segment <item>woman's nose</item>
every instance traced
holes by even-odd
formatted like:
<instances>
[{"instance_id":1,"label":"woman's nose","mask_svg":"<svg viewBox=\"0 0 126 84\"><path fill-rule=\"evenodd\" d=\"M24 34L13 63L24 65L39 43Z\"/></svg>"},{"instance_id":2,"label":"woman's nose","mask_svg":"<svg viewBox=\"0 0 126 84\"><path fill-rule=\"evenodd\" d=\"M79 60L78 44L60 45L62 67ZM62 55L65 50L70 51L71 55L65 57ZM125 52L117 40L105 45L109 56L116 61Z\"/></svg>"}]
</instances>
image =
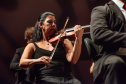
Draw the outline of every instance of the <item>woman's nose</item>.
<instances>
[{"instance_id":1,"label":"woman's nose","mask_svg":"<svg viewBox=\"0 0 126 84\"><path fill-rule=\"evenodd\" d=\"M56 25L54 21L52 24L52 26Z\"/></svg>"}]
</instances>

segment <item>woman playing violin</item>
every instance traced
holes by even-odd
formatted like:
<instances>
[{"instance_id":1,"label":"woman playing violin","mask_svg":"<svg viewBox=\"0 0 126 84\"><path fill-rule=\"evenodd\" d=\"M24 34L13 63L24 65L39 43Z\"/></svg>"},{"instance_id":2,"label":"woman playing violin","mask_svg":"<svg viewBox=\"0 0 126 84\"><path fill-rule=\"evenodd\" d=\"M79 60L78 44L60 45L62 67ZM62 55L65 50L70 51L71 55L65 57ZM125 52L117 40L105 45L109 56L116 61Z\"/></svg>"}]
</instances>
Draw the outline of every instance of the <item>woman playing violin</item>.
<instances>
[{"instance_id":1,"label":"woman playing violin","mask_svg":"<svg viewBox=\"0 0 126 84\"><path fill-rule=\"evenodd\" d=\"M68 38L66 38L60 41L57 47L54 55L52 59L50 57L55 46L52 45L49 41L49 37L53 35L57 30L56 24L56 20L54 14L50 12L46 12L42 14L41 15L40 17L39 17L35 26L35 29L33 37L33 43L28 44L25 49L22 55L19 66L23 68L28 68L32 66L33 66L35 71L34 72L36 76L36 84L81 84L79 80L78 80L72 76L71 71L70 64L76 64L79 58L81 52L81 48L83 31L84 31L79 24L74 27L75 35L75 42L73 46L71 42ZM47 66L49 67L45 67L45 65Z\"/></svg>"}]
</instances>

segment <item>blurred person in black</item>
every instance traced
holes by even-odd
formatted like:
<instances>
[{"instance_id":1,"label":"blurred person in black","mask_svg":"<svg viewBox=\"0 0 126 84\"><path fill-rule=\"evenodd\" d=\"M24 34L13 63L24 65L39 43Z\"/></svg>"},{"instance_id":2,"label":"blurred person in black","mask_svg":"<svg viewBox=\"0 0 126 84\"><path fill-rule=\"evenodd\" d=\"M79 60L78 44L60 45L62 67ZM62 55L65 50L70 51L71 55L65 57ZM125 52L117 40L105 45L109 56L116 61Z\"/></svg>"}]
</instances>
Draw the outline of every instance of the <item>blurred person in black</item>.
<instances>
[{"instance_id":1,"label":"blurred person in black","mask_svg":"<svg viewBox=\"0 0 126 84\"><path fill-rule=\"evenodd\" d=\"M14 72L15 72L16 82L15 84L32 84L32 83L29 79L28 72L29 74L28 70L29 72L29 69L26 70L19 67L19 62L25 47L21 47L21 48L16 49L16 51L12 60L10 64L10 70ZM24 38L27 43L27 44L32 42L32 38L34 30L34 27L27 27L27 29L25 31Z\"/></svg>"}]
</instances>

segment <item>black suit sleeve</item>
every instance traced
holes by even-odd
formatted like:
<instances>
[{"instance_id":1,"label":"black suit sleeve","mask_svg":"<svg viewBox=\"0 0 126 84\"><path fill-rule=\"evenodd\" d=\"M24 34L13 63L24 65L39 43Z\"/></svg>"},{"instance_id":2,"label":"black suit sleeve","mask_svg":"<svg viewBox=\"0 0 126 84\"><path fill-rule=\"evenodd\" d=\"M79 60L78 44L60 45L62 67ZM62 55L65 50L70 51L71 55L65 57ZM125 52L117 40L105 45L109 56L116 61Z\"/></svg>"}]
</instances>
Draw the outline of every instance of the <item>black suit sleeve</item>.
<instances>
[{"instance_id":1,"label":"black suit sleeve","mask_svg":"<svg viewBox=\"0 0 126 84\"><path fill-rule=\"evenodd\" d=\"M113 44L115 45L119 45L121 47L126 47L126 33L121 33L116 31L112 31L111 28L109 28L107 20L107 16L105 7L104 6L100 6L95 8L94 8L91 15L91 27L90 29L91 33L91 37L92 39L96 44L106 46L106 45L109 46Z\"/></svg>"},{"instance_id":2,"label":"black suit sleeve","mask_svg":"<svg viewBox=\"0 0 126 84\"><path fill-rule=\"evenodd\" d=\"M13 58L10 64L10 70L16 72L22 70L24 70L19 67L19 62L23 52L24 48L18 48L15 53Z\"/></svg>"}]
</instances>

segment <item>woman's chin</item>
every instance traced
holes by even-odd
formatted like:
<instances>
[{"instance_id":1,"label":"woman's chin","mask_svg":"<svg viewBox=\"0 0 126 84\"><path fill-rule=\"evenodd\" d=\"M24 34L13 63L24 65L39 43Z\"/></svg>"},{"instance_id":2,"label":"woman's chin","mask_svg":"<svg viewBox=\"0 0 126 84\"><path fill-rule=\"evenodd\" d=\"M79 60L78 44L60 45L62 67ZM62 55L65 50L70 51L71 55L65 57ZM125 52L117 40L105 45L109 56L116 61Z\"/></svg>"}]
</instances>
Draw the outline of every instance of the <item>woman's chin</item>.
<instances>
[{"instance_id":1,"label":"woman's chin","mask_svg":"<svg viewBox=\"0 0 126 84\"><path fill-rule=\"evenodd\" d=\"M56 30L50 30L49 32L49 36L51 36L55 34L56 32Z\"/></svg>"}]
</instances>

